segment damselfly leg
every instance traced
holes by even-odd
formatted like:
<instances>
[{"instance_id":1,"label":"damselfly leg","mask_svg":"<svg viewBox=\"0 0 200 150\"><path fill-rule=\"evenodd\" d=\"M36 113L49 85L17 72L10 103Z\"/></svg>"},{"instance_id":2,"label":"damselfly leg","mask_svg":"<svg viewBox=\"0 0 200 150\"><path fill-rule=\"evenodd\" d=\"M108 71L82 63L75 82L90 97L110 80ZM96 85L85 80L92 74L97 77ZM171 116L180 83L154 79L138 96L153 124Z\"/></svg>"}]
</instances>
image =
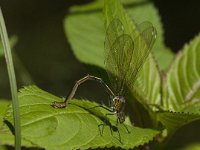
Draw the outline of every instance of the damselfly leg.
<instances>
[{"instance_id":1,"label":"damselfly leg","mask_svg":"<svg viewBox=\"0 0 200 150\"><path fill-rule=\"evenodd\" d=\"M55 108L63 108L67 106L69 101L73 98L79 86L83 83L89 80L91 80L99 82L105 89L110 95L114 96L114 93L112 91L102 79L94 76L88 75L87 75L76 82L70 93L65 99L63 102L59 102L57 101L53 102L52 106Z\"/></svg>"},{"instance_id":2,"label":"damselfly leg","mask_svg":"<svg viewBox=\"0 0 200 150\"><path fill-rule=\"evenodd\" d=\"M106 32L104 47L105 51L105 67L112 87L112 91L102 79L94 76L88 75L78 80L72 89L71 93L67 96L63 102L53 102L52 106L56 108L63 108L67 106L69 102L74 96L79 86L80 85L88 80L93 80L99 82L106 90L112 97L111 104L111 108L106 110L111 112L110 114L106 114L106 116L116 114L117 118L116 127L118 126L118 123L123 124L126 129L128 133L130 133L127 127L123 123L125 120L124 108L126 103L125 98L127 91L132 89L136 80L137 76L150 52L154 42L156 38L156 30L150 22L144 22L140 24L135 24L134 28L128 28L131 30L127 30L119 18L114 18L107 27ZM106 124L99 125L103 128ZM118 132L121 142L121 137L119 131Z\"/></svg>"}]
</instances>

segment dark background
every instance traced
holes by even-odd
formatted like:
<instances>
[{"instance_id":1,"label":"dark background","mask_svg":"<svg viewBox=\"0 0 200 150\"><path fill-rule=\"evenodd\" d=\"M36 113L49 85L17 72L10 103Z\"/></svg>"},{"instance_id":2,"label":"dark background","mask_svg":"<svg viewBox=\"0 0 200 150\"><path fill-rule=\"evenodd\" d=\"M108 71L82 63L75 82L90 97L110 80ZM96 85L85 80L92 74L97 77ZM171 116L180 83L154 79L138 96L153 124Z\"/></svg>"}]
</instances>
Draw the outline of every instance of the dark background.
<instances>
[{"instance_id":1,"label":"dark background","mask_svg":"<svg viewBox=\"0 0 200 150\"><path fill-rule=\"evenodd\" d=\"M66 16L70 7L74 5L83 4L89 2L88 0L61 0L57 1L41 0L0 0L0 5L2 9L4 16L8 32L10 36L14 35L18 35L18 41L13 50L17 56L15 60L19 59L23 65L15 66L17 74L18 86L21 87L25 85L34 84L38 85L39 87L56 95L61 96L65 96L73 85L76 80L91 72L93 67L81 63L75 58L64 33L63 24L63 20ZM166 0L152 0L152 1L158 9L161 17L165 33L165 41L166 45L176 52L182 48L184 44L194 38L200 31L200 1L194 0L189 1L179 0L174 1ZM170 145L182 146L187 144L190 142L199 141L200 137L200 130L195 130L199 128L200 121L198 121L189 126L186 126L179 130L172 140ZM106 94L94 83L88 82L85 86L80 88L77 95L84 98L93 99L100 99ZM0 57L0 98L10 98L10 89L6 69L5 60ZM30 78L26 81L22 76L27 73L30 74Z\"/></svg>"},{"instance_id":2,"label":"dark background","mask_svg":"<svg viewBox=\"0 0 200 150\"><path fill-rule=\"evenodd\" d=\"M66 38L63 27L63 20L66 16L70 7L74 5L84 4L91 1L85 0L65 0L53 1L41 0L43 1L35 0L0 0L0 5L4 14L6 24L9 35L18 35L18 42L13 51L17 54L18 58L24 66L25 70L30 74L31 81L27 83L22 77L22 79L18 78L19 81L22 81L19 86L26 84L32 83L32 81L39 86L58 95L66 95L65 93L69 90L67 84L70 87L75 83L73 82L91 71L88 66L77 61L72 52ZM199 7L200 3L199 1L183 1L152 0L152 1L158 9L161 17L164 29L165 42L167 46L176 52L182 48L184 44L194 38L200 31L200 18L199 20L200 11ZM9 89L7 79L0 81L0 84L5 86L0 86L0 95L5 98L9 97ZM1 59L0 67L4 66L5 61ZM0 79L5 77L8 75L1 75L2 68L0 71ZM19 71L18 73L20 78L22 73Z\"/></svg>"}]
</instances>

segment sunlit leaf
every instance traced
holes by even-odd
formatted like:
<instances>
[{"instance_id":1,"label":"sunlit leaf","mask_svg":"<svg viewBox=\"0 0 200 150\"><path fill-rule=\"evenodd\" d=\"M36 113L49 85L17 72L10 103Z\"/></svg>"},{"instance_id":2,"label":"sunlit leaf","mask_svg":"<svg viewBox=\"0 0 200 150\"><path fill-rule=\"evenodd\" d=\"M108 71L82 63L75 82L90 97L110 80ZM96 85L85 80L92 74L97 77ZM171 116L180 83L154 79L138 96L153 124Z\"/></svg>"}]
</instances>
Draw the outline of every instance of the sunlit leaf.
<instances>
[{"instance_id":1,"label":"sunlit leaf","mask_svg":"<svg viewBox=\"0 0 200 150\"><path fill-rule=\"evenodd\" d=\"M200 115L200 101L192 101L190 102L185 104L183 108L181 109L185 112L191 113L198 114Z\"/></svg>"},{"instance_id":2,"label":"sunlit leaf","mask_svg":"<svg viewBox=\"0 0 200 150\"><path fill-rule=\"evenodd\" d=\"M0 145L14 145L14 136L13 134L6 124L5 125L4 119L3 119L7 111L8 107L11 103L11 101L2 99L0 101ZM22 145L24 146L33 147L32 143L30 143L30 142L23 139L22 140Z\"/></svg>"},{"instance_id":3,"label":"sunlit leaf","mask_svg":"<svg viewBox=\"0 0 200 150\"><path fill-rule=\"evenodd\" d=\"M28 140L34 144L47 149L83 149L103 147L119 147L127 149L136 147L145 143L148 143L155 136L160 132L150 129L144 129L136 127L126 124L126 125L131 133L127 133L125 127L121 124L119 124L118 129L119 133L115 130L113 130L116 122L116 116L110 116L108 119L105 115L107 111L100 107L95 108L93 107L98 105L98 104L84 100L72 100L66 108L60 109L53 108L51 105L53 101L63 101L63 99L59 98L48 93L40 89L35 86L29 86L21 90L19 96L20 104L21 120L22 134L22 138ZM105 119L109 122L111 126L108 125L104 126L103 133L101 137L100 130L101 130L98 125L104 123ZM6 119L12 123L12 109L10 108L7 113ZM119 139L119 138L121 138L121 143Z\"/></svg>"},{"instance_id":4,"label":"sunlit leaf","mask_svg":"<svg viewBox=\"0 0 200 150\"><path fill-rule=\"evenodd\" d=\"M200 63L199 59L200 55L200 35L197 36L197 37L188 44L184 46L183 51L180 52L176 58L169 71L167 74L167 81L166 86L168 90L168 98L167 98L163 101L164 103L164 107L169 109L171 110L180 111L184 111L184 108L190 105L190 108L192 103L196 103L200 102ZM195 104L192 106L196 107Z\"/></svg>"},{"instance_id":5,"label":"sunlit leaf","mask_svg":"<svg viewBox=\"0 0 200 150\"><path fill-rule=\"evenodd\" d=\"M4 124L3 123L3 118L5 114L6 108L7 110L7 106L11 104L9 103L12 101L1 99L0 100L0 125Z\"/></svg>"},{"instance_id":6,"label":"sunlit leaf","mask_svg":"<svg viewBox=\"0 0 200 150\"><path fill-rule=\"evenodd\" d=\"M175 112L165 111L163 112L159 112L157 113L158 121L159 121L164 125L167 130L168 134L172 134L178 129L184 125L185 125L193 121L200 119L200 115L196 114L189 113L183 112Z\"/></svg>"},{"instance_id":7,"label":"sunlit leaf","mask_svg":"<svg viewBox=\"0 0 200 150\"><path fill-rule=\"evenodd\" d=\"M67 36L72 47L72 49L76 57L82 62L90 64L99 66L104 68L104 46L105 32L103 22L102 10L103 6L103 0L99 0L101 1L96 1L90 4L79 6L75 6L70 9L70 15L66 17L64 24ZM154 6L149 1L141 0L135 1L131 1L125 0L127 1L121 1L125 3L124 4L129 16L135 20L138 24L145 21L150 21L154 25L158 32L157 40L153 49L159 64L162 68L166 68L170 62L173 56L171 52L164 46L163 39L163 33L162 28L158 14ZM113 5L108 7L116 6L119 17L121 14L119 13L125 13L121 10L121 6L117 5L118 1L114 1L113 2L107 1ZM133 27L129 25L129 29Z\"/></svg>"},{"instance_id":8,"label":"sunlit leaf","mask_svg":"<svg viewBox=\"0 0 200 150\"><path fill-rule=\"evenodd\" d=\"M152 105L161 105L161 81L159 72L155 61L152 55L150 55L150 56L146 61L144 65L142 70L140 72L136 81L135 88L136 91L138 96L138 100L143 104ZM153 107L149 106L152 108L155 108Z\"/></svg>"},{"instance_id":9,"label":"sunlit leaf","mask_svg":"<svg viewBox=\"0 0 200 150\"><path fill-rule=\"evenodd\" d=\"M145 60L145 54L148 54L155 40L153 36L155 36L156 32L153 26L149 23L147 24L143 23L144 27L141 26L143 25L138 25L126 14L118 0L116 1L108 0L110 1L105 1L104 15L105 17L105 24L106 28L108 28L107 26L111 23L114 18L119 18L123 25L124 34L125 33L131 36L133 40L133 55L131 55L132 50L129 50L128 54L127 59L129 59L129 55L132 56L132 62L133 62L130 66L130 71L125 71L125 73L132 72L133 77L130 79L134 80L134 73L138 71L137 64L137 63L141 59ZM160 88L161 90L160 83L160 75L158 69L157 62L156 64L154 57L153 59L153 55L150 55L139 73L138 77L135 84L134 88L137 94L134 96L136 96L138 101L144 105L151 104L157 104L157 105L161 103ZM141 33L140 27L142 29L150 29L150 35L149 33L147 37ZM138 36L140 37L141 41L136 40ZM110 70L112 72L113 72L111 68ZM143 40L142 42L142 38L144 38ZM123 63L120 64L124 64L124 61ZM126 68L125 66L122 67ZM112 35L109 36L112 37ZM119 57L121 57L120 54ZM147 47L144 46L146 45Z\"/></svg>"},{"instance_id":10,"label":"sunlit leaf","mask_svg":"<svg viewBox=\"0 0 200 150\"><path fill-rule=\"evenodd\" d=\"M200 119L200 82L200 64L198 60L200 56L200 36L197 36L194 40L185 46L183 50L177 56L168 73L167 72L166 80L164 80L163 85L164 90L163 95L163 109L172 111L174 112L158 112L158 119L168 130L169 134L173 133L179 128L184 125L196 120Z\"/></svg>"}]
</instances>

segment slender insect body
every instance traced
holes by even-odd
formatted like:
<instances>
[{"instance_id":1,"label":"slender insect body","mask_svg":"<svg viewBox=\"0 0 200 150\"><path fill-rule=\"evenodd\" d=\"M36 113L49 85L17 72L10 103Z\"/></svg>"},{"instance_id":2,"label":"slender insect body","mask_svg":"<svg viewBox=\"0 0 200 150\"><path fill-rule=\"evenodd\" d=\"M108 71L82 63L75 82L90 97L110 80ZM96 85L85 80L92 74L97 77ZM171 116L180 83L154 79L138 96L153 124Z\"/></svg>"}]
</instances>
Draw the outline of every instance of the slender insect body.
<instances>
[{"instance_id":1,"label":"slender insect body","mask_svg":"<svg viewBox=\"0 0 200 150\"><path fill-rule=\"evenodd\" d=\"M125 98L122 96L115 96L112 100L112 107L113 111L117 114L117 118L120 123L123 123L125 120L125 115L123 111L125 106Z\"/></svg>"},{"instance_id":2,"label":"slender insect body","mask_svg":"<svg viewBox=\"0 0 200 150\"><path fill-rule=\"evenodd\" d=\"M125 100L123 96L115 96L112 101L112 105L113 109L117 112L123 111L123 109L125 105Z\"/></svg>"},{"instance_id":3,"label":"slender insect body","mask_svg":"<svg viewBox=\"0 0 200 150\"><path fill-rule=\"evenodd\" d=\"M99 82L106 90L110 94L111 98L111 109L104 108L113 113L105 115L111 115L116 114L117 118L117 124L125 122L125 115L124 111L125 105L125 98L123 97L127 91L127 87L131 90L136 80L138 74L150 52L154 42L156 38L156 30L150 22L144 22L136 26L136 28L131 32L127 34L124 26L120 19L114 18L107 27L105 41L104 45L105 49L105 68L107 72L110 82L112 86L112 90L102 79L94 76L88 75L84 77L77 81L77 82L72 89L71 93L66 97L64 102L54 102L52 106L56 108L63 108L68 105L68 101L72 99L79 85L83 83L88 80L93 80ZM129 132L125 125L124 125L128 133Z\"/></svg>"}]
</instances>

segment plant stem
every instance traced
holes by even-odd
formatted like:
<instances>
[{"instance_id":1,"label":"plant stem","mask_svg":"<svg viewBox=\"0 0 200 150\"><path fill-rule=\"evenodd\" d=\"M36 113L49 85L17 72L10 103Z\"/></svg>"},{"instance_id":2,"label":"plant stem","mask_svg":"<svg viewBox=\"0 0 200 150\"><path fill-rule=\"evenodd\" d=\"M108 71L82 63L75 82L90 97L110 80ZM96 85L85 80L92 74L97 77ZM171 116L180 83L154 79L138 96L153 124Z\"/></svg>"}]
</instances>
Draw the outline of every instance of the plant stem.
<instances>
[{"instance_id":1,"label":"plant stem","mask_svg":"<svg viewBox=\"0 0 200 150\"><path fill-rule=\"evenodd\" d=\"M12 59L11 50L9 42L7 33L3 16L1 9L0 7L0 32L1 38L3 45L4 49L4 53L6 61L8 72L10 84L11 89L12 99L13 113L14 119L15 137L15 150L20 150L21 148L21 134L20 123L19 106L17 92L17 87L16 80L13 63Z\"/></svg>"}]
</instances>

